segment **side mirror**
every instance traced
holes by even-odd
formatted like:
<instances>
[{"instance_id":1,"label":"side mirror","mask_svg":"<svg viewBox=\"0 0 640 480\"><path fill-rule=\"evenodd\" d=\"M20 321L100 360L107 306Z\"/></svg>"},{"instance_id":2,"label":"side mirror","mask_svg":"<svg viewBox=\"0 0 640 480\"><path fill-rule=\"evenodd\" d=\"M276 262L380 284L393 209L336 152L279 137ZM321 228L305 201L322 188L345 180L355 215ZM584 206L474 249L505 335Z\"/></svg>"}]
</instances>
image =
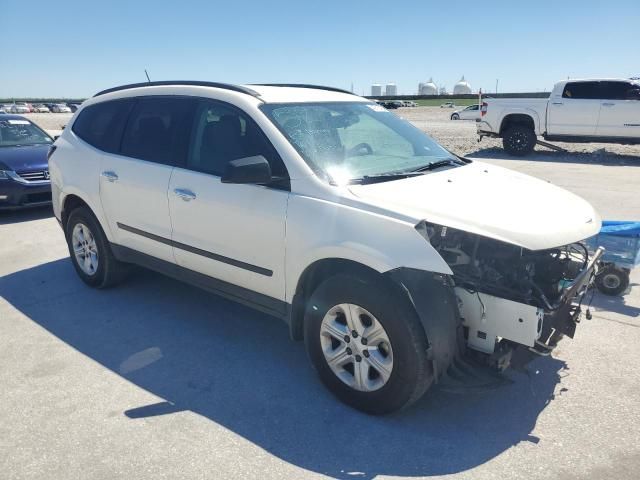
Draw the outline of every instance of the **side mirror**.
<instances>
[{"instance_id":1,"label":"side mirror","mask_svg":"<svg viewBox=\"0 0 640 480\"><path fill-rule=\"evenodd\" d=\"M229 161L221 178L222 183L251 184L266 184L271 182L272 176L270 166L268 162L264 156L260 155L257 156L247 157Z\"/></svg>"}]
</instances>

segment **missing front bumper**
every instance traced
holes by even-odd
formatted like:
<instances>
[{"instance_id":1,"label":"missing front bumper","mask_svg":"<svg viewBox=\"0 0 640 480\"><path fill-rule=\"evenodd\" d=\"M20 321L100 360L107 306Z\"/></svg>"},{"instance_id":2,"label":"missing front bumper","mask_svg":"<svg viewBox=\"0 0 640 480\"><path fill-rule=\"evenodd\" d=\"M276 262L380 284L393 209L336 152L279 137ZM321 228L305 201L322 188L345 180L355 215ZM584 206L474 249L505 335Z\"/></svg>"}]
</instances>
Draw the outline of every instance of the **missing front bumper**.
<instances>
[{"instance_id":1,"label":"missing front bumper","mask_svg":"<svg viewBox=\"0 0 640 480\"><path fill-rule=\"evenodd\" d=\"M545 309L517 302L460 287L455 288L464 327L467 346L472 349L492 356L504 351L504 344L521 345L540 355L549 355L563 336L573 337L581 316L583 300L593 281L598 260L605 251L599 247L587 265L564 291L558 300L552 304L545 300Z\"/></svg>"}]
</instances>

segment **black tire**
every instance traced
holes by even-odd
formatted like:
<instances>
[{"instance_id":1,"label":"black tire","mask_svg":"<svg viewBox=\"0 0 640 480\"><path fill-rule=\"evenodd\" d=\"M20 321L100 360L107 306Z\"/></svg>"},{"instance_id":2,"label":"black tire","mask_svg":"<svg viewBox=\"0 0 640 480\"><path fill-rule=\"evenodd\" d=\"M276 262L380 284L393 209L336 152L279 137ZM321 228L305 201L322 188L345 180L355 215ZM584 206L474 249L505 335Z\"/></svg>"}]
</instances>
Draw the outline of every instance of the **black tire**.
<instances>
[{"instance_id":1,"label":"black tire","mask_svg":"<svg viewBox=\"0 0 640 480\"><path fill-rule=\"evenodd\" d=\"M311 361L321 380L330 391L345 403L357 409L370 414L387 414L407 407L419 399L433 382L434 376L432 364L427 358L427 339L423 328L411 304L381 280L373 279L364 279L345 274L339 274L325 280L312 294L308 302L305 315L304 334L306 348ZM370 312L384 328L388 336L393 354L393 366L388 381L376 391L361 391L351 387L338 378L330 368L323 352L320 337L321 326L324 316L333 306L348 303L360 306Z\"/></svg>"},{"instance_id":2,"label":"black tire","mask_svg":"<svg viewBox=\"0 0 640 480\"><path fill-rule=\"evenodd\" d=\"M459 120L460 118L458 114L452 114L451 116L451 120Z\"/></svg>"},{"instance_id":3,"label":"black tire","mask_svg":"<svg viewBox=\"0 0 640 480\"><path fill-rule=\"evenodd\" d=\"M103 230L98 221L88 207L79 207L71 212L65 227L65 234L72 263L79 277L88 285L95 288L107 288L115 285L125 277L128 271L128 265L118 261L113 255L107 238ZM87 274L80 266L74 252L72 241L72 234L75 227L79 222L89 229L94 238L98 254L98 266L93 274Z\"/></svg>"},{"instance_id":4,"label":"black tire","mask_svg":"<svg viewBox=\"0 0 640 480\"><path fill-rule=\"evenodd\" d=\"M617 296L624 292L628 288L630 280L628 272L613 265L609 264L601 268L598 273L595 280L597 289L604 294L612 296Z\"/></svg>"},{"instance_id":5,"label":"black tire","mask_svg":"<svg viewBox=\"0 0 640 480\"><path fill-rule=\"evenodd\" d=\"M512 155L521 156L527 155L533 151L537 140L535 133L532 129L524 126L512 126L503 134L503 148Z\"/></svg>"}]
</instances>

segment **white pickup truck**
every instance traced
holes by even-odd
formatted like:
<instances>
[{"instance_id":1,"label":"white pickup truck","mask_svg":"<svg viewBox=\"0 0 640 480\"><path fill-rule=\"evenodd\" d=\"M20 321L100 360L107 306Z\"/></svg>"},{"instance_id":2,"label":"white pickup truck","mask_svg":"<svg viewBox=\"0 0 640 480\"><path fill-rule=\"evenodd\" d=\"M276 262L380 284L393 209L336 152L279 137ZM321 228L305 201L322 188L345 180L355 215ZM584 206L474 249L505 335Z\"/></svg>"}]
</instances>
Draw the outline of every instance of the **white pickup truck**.
<instances>
[{"instance_id":1,"label":"white pickup truck","mask_svg":"<svg viewBox=\"0 0 640 480\"><path fill-rule=\"evenodd\" d=\"M619 79L582 79L580 80L567 80L556 83L548 99L523 98L515 99L484 99L481 108L481 116L477 123L477 130L480 140L485 136L502 138L504 150L514 155L526 155L532 151L540 136L548 141L616 143L623 144L640 144L640 84L637 80Z\"/></svg>"}]
</instances>

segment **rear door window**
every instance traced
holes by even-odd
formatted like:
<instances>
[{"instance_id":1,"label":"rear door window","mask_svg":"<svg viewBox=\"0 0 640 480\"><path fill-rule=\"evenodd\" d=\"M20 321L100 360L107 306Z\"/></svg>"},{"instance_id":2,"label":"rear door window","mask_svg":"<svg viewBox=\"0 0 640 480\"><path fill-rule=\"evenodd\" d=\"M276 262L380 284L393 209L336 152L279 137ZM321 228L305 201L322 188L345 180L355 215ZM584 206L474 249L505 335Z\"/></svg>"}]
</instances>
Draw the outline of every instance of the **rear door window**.
<instances>
[{"instance_id":1,"label":"rear door window","mask_svg":"<svg viewBox=\"0 0 640 480\"><path fill-rule=\"evenodd\" d=\"M129 113L134 103L133 99L126 99L122 100L110 101L89 106L83 109L74 123L72 127L72 131L83 140L96 148L107 152L114 153L118 151L123 130Z\"/></svg>"},{"instance_id":2,"label":"rear door window","mask_svg":"<svg viewBox=\"0 0 640 480\"><path fill-rule=\"evenodd\" d=\"M600 90L600 82L570 82L565 85L562 96L563 98L582 99L600 99L602 98Z\"/></svg>"},{"instance_id":3,"label":"rear door window","mask_svg":"<svg viewBox=\"0 0 640 480\"><path fill-rule=\"evenodd\" d=\"M635 93L633 90L640 88L639 86L630 82L614 81L605 81L601 83L602 94L601 98L609 100L623 100L632 99Z\"/></svg>"},{"instance_id":4,"label":"rear door window","mask_svg":"<svg viewBox=\"0 0 640 480\"><path fill-rule=\"evenodd\" d=\"M138 99L127 123L122 142L120 153L125 156L167 165L181 166L185 164L190 130L196 105L196 99L181 97L143 97Z\"/></svg>"}]
</instances>

